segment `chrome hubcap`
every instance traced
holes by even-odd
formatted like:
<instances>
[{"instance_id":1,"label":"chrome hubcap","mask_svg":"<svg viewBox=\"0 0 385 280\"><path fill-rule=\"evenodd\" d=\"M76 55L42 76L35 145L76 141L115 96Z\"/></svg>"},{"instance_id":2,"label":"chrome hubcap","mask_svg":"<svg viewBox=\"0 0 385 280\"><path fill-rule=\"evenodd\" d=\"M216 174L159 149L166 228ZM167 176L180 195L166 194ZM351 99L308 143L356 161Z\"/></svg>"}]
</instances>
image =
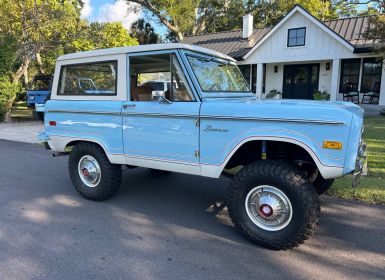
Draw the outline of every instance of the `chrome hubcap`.
<instances>
[{"instance_id":1,"label":"chrome hubcap","mask_svg":"<svg viewBox=\"0 0 385 280\"><path fill-rule=\"evenodd\" d=\"M81 158L78 165L78 170L79 176L83 183L88 187L95 187L99 184L101 177L101 171L100 166L95 158L89 155L86 155Z\"/></svg>"},{"instance_id":2,"label":"chrome hubcap","mask_svg":"<svg viewBox=\"0 0 385 280\"><path fill-rule=\"evenodd\" d=\"M292 206L287 196L280 190L274 187L266 185L258 186L249 191L246 198L245 203L246 212L253 223L264 230L273 231L277 231L286 227L290 222L292 218Z\"/></svg>"}]
</instances>

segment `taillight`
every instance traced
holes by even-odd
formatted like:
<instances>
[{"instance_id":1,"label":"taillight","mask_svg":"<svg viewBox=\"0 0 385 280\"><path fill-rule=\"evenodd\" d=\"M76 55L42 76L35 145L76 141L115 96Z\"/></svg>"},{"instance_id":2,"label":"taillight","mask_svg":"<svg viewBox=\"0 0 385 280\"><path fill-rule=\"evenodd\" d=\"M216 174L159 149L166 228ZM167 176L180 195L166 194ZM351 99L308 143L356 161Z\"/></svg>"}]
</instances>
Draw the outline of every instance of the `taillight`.
<instances>
[{"instance_id":1,"label":"taillight","mask_svg":"<svg viewBox=\"0 0 385 280\"><path fill-rule=\"evenodd\" d=\"M56 126L56 121L49 121L49 125L52 126Z\"/></svg>"}]
</instances>

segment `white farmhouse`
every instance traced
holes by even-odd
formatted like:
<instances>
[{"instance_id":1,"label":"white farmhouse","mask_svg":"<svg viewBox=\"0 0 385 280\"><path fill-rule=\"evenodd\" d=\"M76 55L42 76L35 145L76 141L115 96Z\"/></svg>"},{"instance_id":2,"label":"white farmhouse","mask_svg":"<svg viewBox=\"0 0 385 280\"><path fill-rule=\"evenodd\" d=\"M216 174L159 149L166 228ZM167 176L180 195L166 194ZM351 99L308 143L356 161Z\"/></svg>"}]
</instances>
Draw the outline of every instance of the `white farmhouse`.
<instances>
[{"instance_id":1,"label":"white farmhouse","mask_svg":"<svg viewBox=\"0 0 385 280\"><path fill-rule=\"evenodd\" d=\"M236 59L245 77L249 82L252 89L260 99L273 90L282 92L282 98L312 99L315 91L328 91L331 100L348 100L357 103L369 103L385 106L385 69L382 61L377 59L373 51L376 42L363 37L368 25L368 17L355 17L321 22L300 6L295 6L276 26L257 29L253 29L253 18L250 14L243 17L243 29L239 30L204 34L196 36L186 37L183 43L193 44L219 51Z\"/></svg>"}]
</instances>

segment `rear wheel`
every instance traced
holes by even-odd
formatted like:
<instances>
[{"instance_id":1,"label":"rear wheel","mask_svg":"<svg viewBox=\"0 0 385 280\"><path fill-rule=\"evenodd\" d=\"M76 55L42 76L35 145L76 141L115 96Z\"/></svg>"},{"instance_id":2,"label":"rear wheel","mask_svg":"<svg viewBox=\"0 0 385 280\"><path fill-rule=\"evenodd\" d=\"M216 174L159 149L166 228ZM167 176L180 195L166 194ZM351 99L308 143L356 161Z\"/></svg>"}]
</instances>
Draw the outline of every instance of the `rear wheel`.
<instances>
[{"instance_id":1,"label":"rear wheel","mask_svg":"<svg viewBox=\"0 0 385 280\"><path fill-rule=\"evenodd\" d=\"M78 143L72 150L69 159L69 171L72 182L78 192L84 197L91 200L99 200L97 201L105 200L113 196L119 189L121 181L121 166L112 164L109 161L102 148L95 144L91 143Z\"/></svg>"},{"instance_id":2,"label":"rear wheel","mask_svg":"<svg viewBox=\"0 0 385 280\"><path fill-rule=\"evenodd\" d=\"M230 217L237 228L250 239L256 243L265 247L278 250L290 249L297 246L302 243L311 236L317 223L320 210L320 206L318 196L313 185L309 183L305 175L296 167L283 162L266 160L250 164L238 172L229 188L227 199L227 203Z\"/></svg>"}]
</instances>

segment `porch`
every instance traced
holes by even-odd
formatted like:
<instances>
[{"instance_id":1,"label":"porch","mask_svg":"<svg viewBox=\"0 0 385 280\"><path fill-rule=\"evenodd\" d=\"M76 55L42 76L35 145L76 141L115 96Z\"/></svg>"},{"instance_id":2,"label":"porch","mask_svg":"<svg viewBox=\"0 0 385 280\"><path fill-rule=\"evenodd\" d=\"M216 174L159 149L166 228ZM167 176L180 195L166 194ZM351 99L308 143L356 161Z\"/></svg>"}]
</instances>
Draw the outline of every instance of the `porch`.
<instances>
[{"instance_id":1,"label":"porch","mask_svg":"<svg viewBox=\"0 0 385 280\"><path fill-rule=\"evenodd\" d=\"M340 59L312 61L275 62L271 63L245 64L239 66L245 78L249 83L252 90L260 99L264 99L268 93L272 91L281 92L281 98L288 99L314 99L313 95L315 91L325 91L330 94L330 101L350 101L361 104L364 103L385 106L385 77L385 72L384 63L373 57L362 57L351 59Z\"/></svg>"}]
</instances>

